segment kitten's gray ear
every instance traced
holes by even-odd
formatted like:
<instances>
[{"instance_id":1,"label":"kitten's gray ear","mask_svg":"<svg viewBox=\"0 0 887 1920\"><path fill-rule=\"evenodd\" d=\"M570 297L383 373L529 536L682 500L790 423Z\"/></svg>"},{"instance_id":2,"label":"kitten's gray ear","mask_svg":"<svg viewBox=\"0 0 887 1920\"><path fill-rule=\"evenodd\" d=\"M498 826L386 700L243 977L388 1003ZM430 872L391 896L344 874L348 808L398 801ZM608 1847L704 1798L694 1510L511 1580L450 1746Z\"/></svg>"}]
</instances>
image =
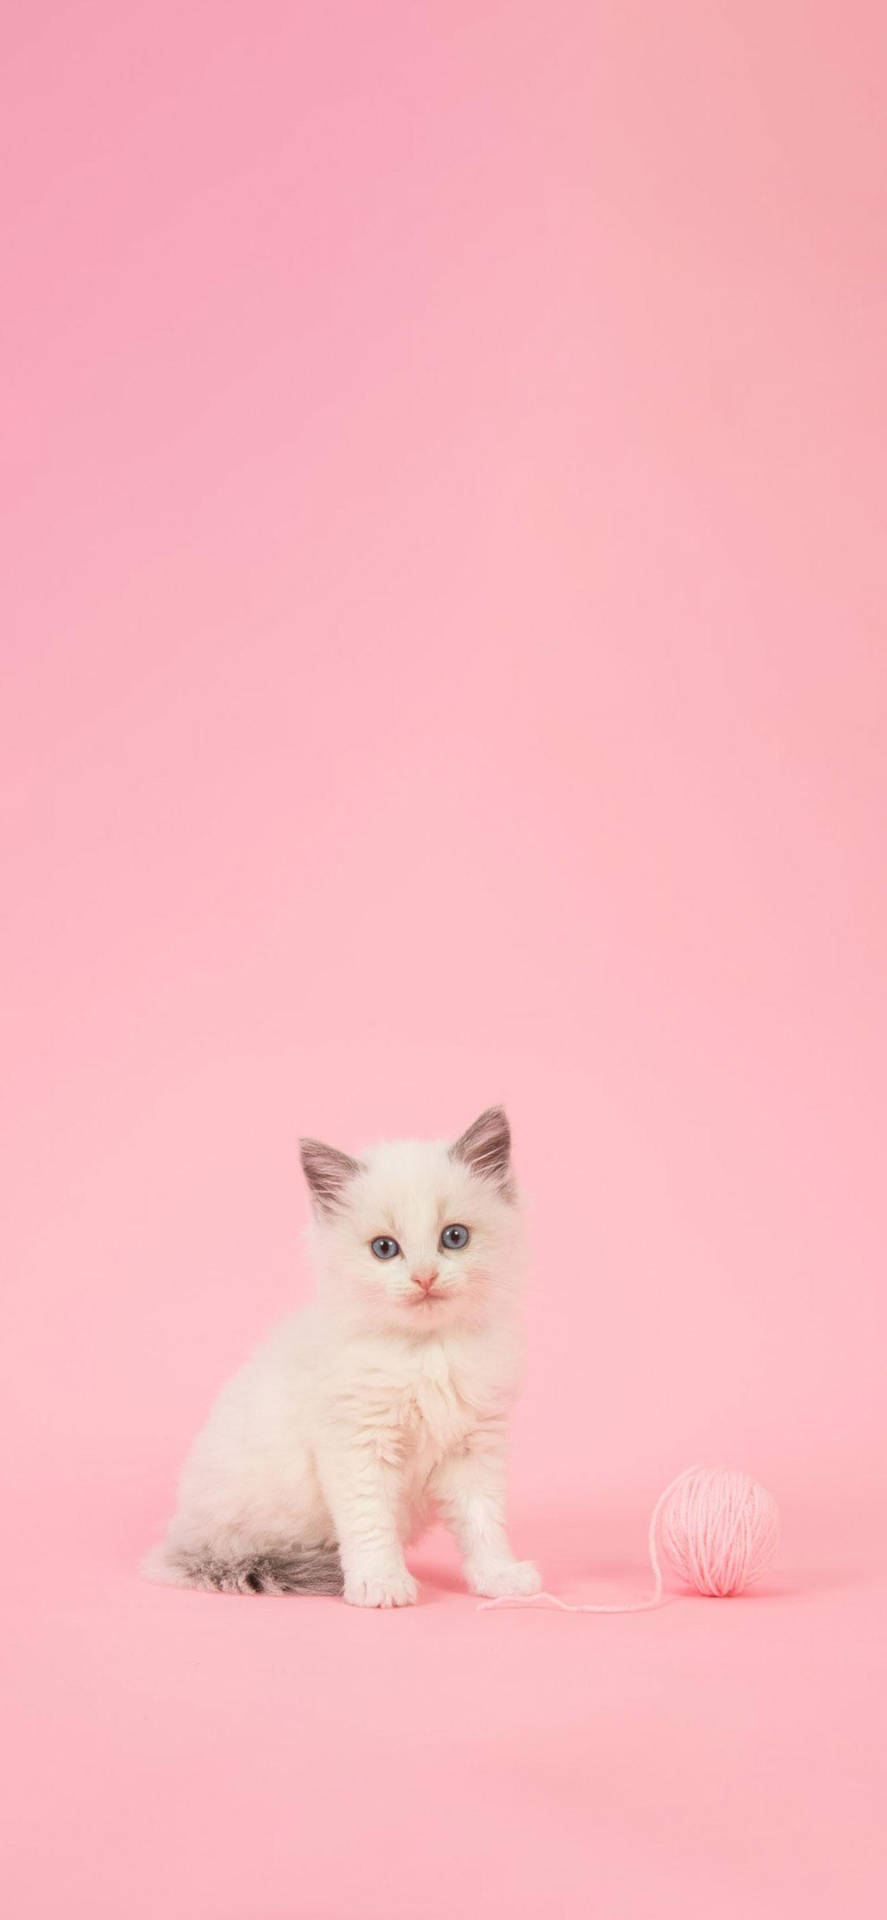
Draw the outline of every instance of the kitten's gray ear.
<instances>
[{"instance_id":1,"label":"kitten's gray ear","mask_svg":"<svg viewBox=\"0 0 887 1920\"><path fill-rule=\"evenodd\" d=\"M450 1148L451 1157L461 1160L476 1174L490 1180L510 1199L514 1197L510 1163L511 1139L508 1120L503 1106L493 1106L484 1111Z\"/></svg>"},{"instance_id":2,"label":"kitten's gray ear","mask_svg":"<svg viewBox=\"0 0 887 1920\"><path fill-rule=\"evenodd\" d=\"M302 1138L299 1143L302 1168L316 1208L324 1214L333 1214L340 1205L346 1188L352 1179L362 1170L361 1163L335 1148L312 1138Z\"/></svg>"}]
</instances>

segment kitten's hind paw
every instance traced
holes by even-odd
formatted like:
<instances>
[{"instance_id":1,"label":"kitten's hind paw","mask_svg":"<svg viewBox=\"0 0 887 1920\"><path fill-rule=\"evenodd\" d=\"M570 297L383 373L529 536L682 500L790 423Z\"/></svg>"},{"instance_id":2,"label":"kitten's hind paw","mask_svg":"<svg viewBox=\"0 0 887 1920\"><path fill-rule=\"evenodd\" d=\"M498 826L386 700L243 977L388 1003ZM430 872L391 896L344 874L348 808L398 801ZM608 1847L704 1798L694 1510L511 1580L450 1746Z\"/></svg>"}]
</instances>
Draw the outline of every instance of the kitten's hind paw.
<instances>
[{"instance_id":1,"label":"kitten's hind paw","mask_svg":"<svg viewBox=\"0 0 887 1920\"><path fill-rule=\"evenodd\" d=\"M391 1576L368 1576L352 1575L346 1579L344 1597L347 1603L358 1606L379 1608L396 1607L414 1604L418 1596L417 1582L405 1568L402 1573Z\"/></svg>"},{"instance_id":2,"label":"kitten's hind paw","mask_svg":"<svg viewBox=\"0 0 887 1920\"><path fill-rule=\"evenodd\" d=\"M491 1598L534 1595L541 1590L541 1578L534 1564L530 1562L509 1561L487 1564L476 1564L466 1568L466 1577L470 1591L481 1596Z\"/></svg>"}]
</instances>

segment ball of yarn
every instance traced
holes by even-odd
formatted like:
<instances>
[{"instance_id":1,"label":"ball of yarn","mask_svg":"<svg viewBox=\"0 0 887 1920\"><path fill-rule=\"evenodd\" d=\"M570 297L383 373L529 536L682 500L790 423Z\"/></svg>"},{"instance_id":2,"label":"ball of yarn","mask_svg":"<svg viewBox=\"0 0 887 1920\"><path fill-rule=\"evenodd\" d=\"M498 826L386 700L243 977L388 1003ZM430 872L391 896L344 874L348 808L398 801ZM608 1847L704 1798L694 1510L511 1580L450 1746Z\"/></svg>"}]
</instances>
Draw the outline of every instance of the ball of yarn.
<instances>
[{"instance_id":1,"label":"ball of yarn","mask_svg":"<svg viewBox=\"0 0 887 1920\"><path fill-rule=\"evenodd\" d=\"M738 1594L763 1573L773 1558L778 1538L778 1507L769 1492L744 1471L735 1468L698 1466L687 1470L666 1491L658 1508L659 1540L665 1555L686 1583L705 1595L721 1597Z\"/></svg>"}]
</instances>

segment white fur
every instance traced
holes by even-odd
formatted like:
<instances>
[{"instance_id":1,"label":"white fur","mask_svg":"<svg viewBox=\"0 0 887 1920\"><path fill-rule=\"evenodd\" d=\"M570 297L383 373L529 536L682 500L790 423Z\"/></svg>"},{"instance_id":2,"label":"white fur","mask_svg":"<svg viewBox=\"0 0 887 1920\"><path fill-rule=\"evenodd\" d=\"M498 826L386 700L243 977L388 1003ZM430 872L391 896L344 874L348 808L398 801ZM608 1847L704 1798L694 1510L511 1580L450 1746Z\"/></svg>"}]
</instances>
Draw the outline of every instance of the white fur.
<instances>
[{"instance_id":1,"label":"white fur","mask_svg":"<svg viewBox=\"0 0 887 1920\"><path fill-rule=\"evenodd\" d=\"M216 1565L337 1545L348 1602L389 1607L415 1601L417 1588L404 1560L404 1546L436 1511L458 1538L469 1588L480 1595L529 1594L541 1584L534 1566L513 1559L504 1524L506 1421L520 1375L520 1216L508 1177L491 1178L488 1157L463 1158L443 1141L381 1144L364 1155L331 1208L319 1206L309 1236L318 1281L316 1302L284 1322L225 1387L193 1448L180 1480L179 1505L164 1545L151 1555L145 1569L154 1577L184 1584L203 1584L192 1570L204 1559ZM439 1249L442 1227L455 1222L470 1228L470 1243L460 1252ZM372 1255L370 1241L382 1233L397 1239L403 1254L386 1263ZM439 1276L428 1299L410 1277L435 1268Z\"/></svg>"}]
</instances>

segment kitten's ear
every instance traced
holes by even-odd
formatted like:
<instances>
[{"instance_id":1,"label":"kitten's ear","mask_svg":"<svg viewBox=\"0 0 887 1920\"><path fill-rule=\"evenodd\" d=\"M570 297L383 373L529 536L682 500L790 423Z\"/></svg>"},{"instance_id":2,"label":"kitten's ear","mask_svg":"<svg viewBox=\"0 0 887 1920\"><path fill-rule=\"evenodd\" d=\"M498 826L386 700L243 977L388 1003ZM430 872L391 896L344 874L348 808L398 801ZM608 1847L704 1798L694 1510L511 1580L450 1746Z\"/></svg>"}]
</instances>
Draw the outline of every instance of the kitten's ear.
<instances>
[{"instance_id":1,"label":"kitten's ear","mask_svg":"<svg viewBox=\"0 0 887 1920\"><path fill-rule=\"evenodd\" d=\"M341 1204L346 1187L361 1170L361 1163L331 1146L311 1138L302 1138L299 1143L302 1168L316 1208L323 1214L333 1214Z\"/></svg>"},{"instance_id":2,"label":"kitten's ear","mask_svg":"<svg viewBox=\"0 0 887 1920\"><path fill-rule=\"evenodd\" d=\"M461 1160L475 1173L497 1185L506 1197L514 1198L510 1161L511 1141L509 1123L503 1107L496 1106L486 1109L450 1148L451 1157Z\"/></svg>"}]
</instances>

